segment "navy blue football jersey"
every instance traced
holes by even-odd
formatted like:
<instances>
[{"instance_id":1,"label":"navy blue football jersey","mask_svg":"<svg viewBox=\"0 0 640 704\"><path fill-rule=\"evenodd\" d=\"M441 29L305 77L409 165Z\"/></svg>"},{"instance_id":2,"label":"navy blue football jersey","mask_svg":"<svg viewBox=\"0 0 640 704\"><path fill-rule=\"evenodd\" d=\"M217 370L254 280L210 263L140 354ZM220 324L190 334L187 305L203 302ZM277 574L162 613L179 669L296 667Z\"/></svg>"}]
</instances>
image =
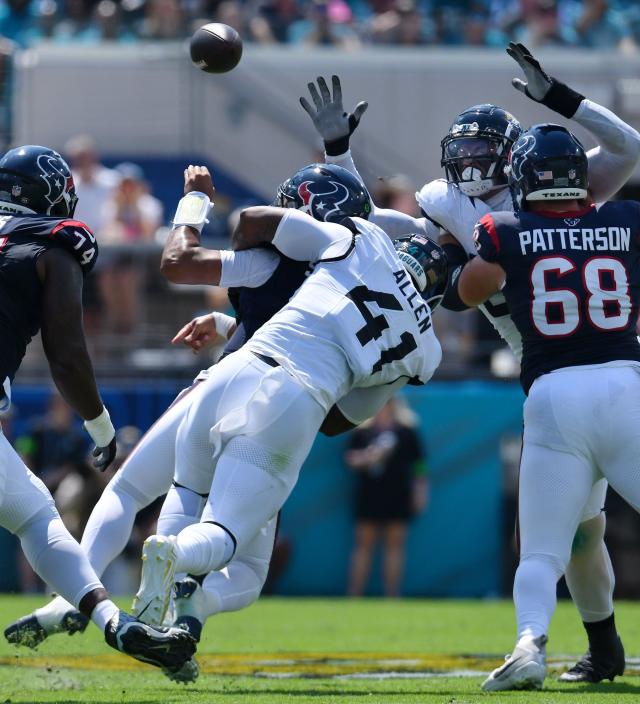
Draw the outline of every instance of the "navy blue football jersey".
<instances>
[{"instance_id":1,"label":"navy blue football jersey","mask_svg":"<svg viewBox=\"0 0 640 704\"><path fill-rule=\"evenodd\" d=\"M486 215L479 221L474 234L477 252L485 261L498 263L507 273L503 291L513 319L523 338L521 381L526 393L536 377L559 368L624 360L640 361L640 346L636 332L640 291L640 201L619 201L590 206L577 213L502 212Z\"/></svg>"},{"instance_id":2,"label":"navy blue football jersey","mask_svg":"<svg viewBox=\"0 0 640 704\"><path fill-rule=\"evenodd\" d=\"M263 285L255 288L245 287L229 288L229 298L236 314L238 325L236 331L225 347L224 356L238 349L264 324L287 303L304 281L309 264L305 262L296 261L279 254L280 262L271 276Z\"/></svg>"},{"instance_id":3,"label":"navy blue football jersey","mask_svg":"<svg viewBox=\"0 0 640 704\"><path fill-rule=\"evenodd\" d=\"M98 253L98 249L95 238L87 226L79 221L35 215L6 215L0 212L0 385L6 377L12 380L21 362L30 341L41 327L42 287L36 268L37 259L50 248L61 247L71 252L85 273L94 266Z\"/></svg>"}]
</instances>

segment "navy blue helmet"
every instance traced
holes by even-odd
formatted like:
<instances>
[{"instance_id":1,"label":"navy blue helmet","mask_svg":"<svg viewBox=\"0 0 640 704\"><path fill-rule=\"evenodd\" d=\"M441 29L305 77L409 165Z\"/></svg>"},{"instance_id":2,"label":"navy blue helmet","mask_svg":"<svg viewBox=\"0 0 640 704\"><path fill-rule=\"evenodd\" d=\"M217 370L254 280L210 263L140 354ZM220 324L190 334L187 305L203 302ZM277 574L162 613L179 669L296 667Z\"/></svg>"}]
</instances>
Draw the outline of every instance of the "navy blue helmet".
<instances>
[{"instance_id":1,"label":"navy blue helmet","mask_svg":"<svg viewBox=\"0 0 640 704\"><path fill-rule=\"evenodd\" d=\"M588 166L586 153L581 143L570 131L559 125L548 123L535 125L521 135L512 148L508 168L508 178L515 209L526 209L526 203L533 201L585 199L588 195Z\"/></svg>"},{"instance_id":2,"label":"navy blue helmet","mask_svg":"<svg viewBox=\"0 0 640 704\"><path fill-rule=\"evenodd\" d=\"M368 219L371 211L371 199L365 186L347 170L334 164L311 164L298 171L280 185L274 205L302 210L318 220L339 223L347 217L357 217Z\"/></svg>"},{"instance_id":3,"label":"navy blue helmet","mask_svg":"<svg viewBox=\"0 0 640 704\"><path fill-rule=\"evenodd\" d=\"M72 174L65 160L55 151L45 147L33 145L26 145L9 150L0 160L0 202L10 203L21 208L27 208L39 214L57 217L73 217L77 200Z\"/></svg>"},{"instance_id":4,"label":"navy blue helmet","mask_svg":"<svg viewBox=\"0 0 640 704\"><path fill-rule=\"evenodd\" d=\"M441 141L441 165L445 170L448 181L457 185L464 194L471 197L478 197L508 183L504 169L512 145L522 133L522 126L512 115L503 109L492 104L481 104L466 109L456 117L447 134Z\"/></svg>"},{"instance_id":5,"label":"navy blue helmet","mask_svg":"<svg viewBox=\"0 0 640 704\"><path fill-rule=\"evenodd\" d=\"M440 303L446 291L448 275L448 264L445 252L437 243L429 238L419 234L415 234L400 238L394 241L394 246L398 257L413 280L418 290L432 310Z\"/></svg>"}]
</instances>

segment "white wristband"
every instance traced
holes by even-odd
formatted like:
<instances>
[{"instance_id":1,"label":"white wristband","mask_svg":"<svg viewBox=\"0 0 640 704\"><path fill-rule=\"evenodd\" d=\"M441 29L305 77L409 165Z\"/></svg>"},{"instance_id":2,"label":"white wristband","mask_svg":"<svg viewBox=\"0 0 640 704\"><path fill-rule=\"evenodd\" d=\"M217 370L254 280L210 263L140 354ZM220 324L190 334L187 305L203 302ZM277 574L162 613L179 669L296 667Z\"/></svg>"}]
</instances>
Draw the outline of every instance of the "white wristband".
<instances>
[{"instance_id":1,"label":"white wristband","mask_svg":"<svg viewBox=\"0 0 640 704\"><path fill-rule=\"evenodd\" d=\"M233 317L226 314L215 311L211 313L215 322L217 334L228 340L230 331L232 327L235 327L236 323L236 319Z\"/></svg>"},{"instance_id":2,"label":"white wristband","mask_svg":"<svg viewBox=\"0 0 640 704\"><path fill-rule=\"evenodd\" d=\"M97 447L107 447L115 435L115 430L106 407L103 407L103 410L99 416L91 420L84 421L84 428L90 436Z\"/></svg>"},{"instance_id":3,"label":"white wristband","mask_svg":"<svg viewBox=\"0 0 640 704\"><path fill-rule=\"evenodd\" d=\"M179 202L173 222L173 227L186 226L192 227L201 233L204 226L208 221L208 216L213 207L213 204L205 193L193 191L185 195Z\"/></svg>"}]
</instances>

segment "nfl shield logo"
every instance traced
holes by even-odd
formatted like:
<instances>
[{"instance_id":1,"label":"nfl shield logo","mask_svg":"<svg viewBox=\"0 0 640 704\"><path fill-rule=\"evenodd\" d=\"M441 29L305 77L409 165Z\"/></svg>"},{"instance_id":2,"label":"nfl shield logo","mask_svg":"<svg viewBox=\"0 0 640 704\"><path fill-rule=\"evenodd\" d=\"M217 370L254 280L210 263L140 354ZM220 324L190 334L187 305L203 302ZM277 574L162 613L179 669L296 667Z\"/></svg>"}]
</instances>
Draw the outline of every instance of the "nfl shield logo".
<instances>
[{"instance_id":1,"label":"nfl shield logo","mask_svg":"<svg viewBox=\"0 0 640 704\"><path fill-rule=\"evenodd\" d=\"M571 180L575 179L576 175L576 170L574 169L570 169L568 172L568 178Z\"/></svg>"},{"instance_id":2,"label":"nfl shield logo","mask_svg":"<svg viewBox=\"0 0 640 704\"><path fill-rule=\"evenodd\" d=\"M14 185L13 184L11 193L13 197L19 197L21 194L21 186L19 185Z\"/></svg>"}]
</instances>

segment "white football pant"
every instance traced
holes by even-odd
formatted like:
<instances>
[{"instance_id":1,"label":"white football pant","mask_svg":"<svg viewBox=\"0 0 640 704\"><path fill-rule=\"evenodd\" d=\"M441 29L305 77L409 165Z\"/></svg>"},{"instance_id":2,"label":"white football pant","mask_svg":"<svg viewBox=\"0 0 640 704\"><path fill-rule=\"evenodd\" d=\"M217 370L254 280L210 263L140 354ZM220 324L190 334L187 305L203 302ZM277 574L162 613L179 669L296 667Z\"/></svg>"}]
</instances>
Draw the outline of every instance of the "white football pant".
<instances>
[{"instance_id":1,"label":"white football pant","mask_svg":"<svg viewBox=\"0 0 640 704\"><path fill-rule=\"evenodd\" d=\"M518 625L518 636L546 634L556 601L556 583L567 568L573 539L595 486L604 476L620 495L636 509L640 510L640 433L640 365L631 361L606 364L567 368L542 376L534 382L524 406L524 442L520 473L519 513L521 552L514 588Z\"/></svg>"},{"instance_id":2,"label":"white football pant","mask_svg":"<svg viewBox=\"0 0 640 704\"><path fill-rule=\"evenodd\" d=\"M29 562L38 575L76 608L83 596L102 585L77 542L71 536L61 520L52 497L43 483L27 468L0 430L0 525L19 537L22 548Z\"/></svg>"},{"instance_id":3,"label":"white football pant","mask_svg":"<svg viewBox=\"0 0 640 704\"><path fill-rule=\"evenodd\" d=\"M305 389L280 366L272 367L245 350L241 350L220 361L209 378L201 383L189 397L189 408L179 428L176 443L176 484L199 493L210 491L200 524L184 530L177 538L178 570L201 574L223 568L231 555L226 555L221 527L233 538L237 555L250 547L261 533L266 531L294 487L301 467L308 454L325 415L324 410Z\"/></svg>"}]
</instances>

